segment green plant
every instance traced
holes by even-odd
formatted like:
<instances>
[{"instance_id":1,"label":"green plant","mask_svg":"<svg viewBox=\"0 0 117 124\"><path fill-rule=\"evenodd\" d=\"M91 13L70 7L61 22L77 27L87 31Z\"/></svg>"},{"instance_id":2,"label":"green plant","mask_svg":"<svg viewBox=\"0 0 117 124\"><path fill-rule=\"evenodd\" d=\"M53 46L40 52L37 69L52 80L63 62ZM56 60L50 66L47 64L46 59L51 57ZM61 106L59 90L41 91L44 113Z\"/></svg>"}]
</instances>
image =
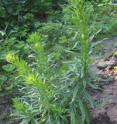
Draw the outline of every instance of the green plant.
<instances>
[{"instance_id":1,"label":"green plant","mask_svg":"<svg viewBox=\"0 0 117 124\"><path fill-rule=\"evenodd\" d=\"M78 57L77 66L76 66L78 70L80 76L79 77L79 81L74 90L73 95L74 100L76 96L77 99L77 96L83 97L87 94L86 88L89 84L91 86L89 79L90 75L89 74L89 69L90 57L89 53L90 49L90 42L89 38L90 34L90 18L93 10L93 6L88 2L88 3L82 0L70 0L70 5L67 9L67 10L70 15L71 24L76 26L78 29L78 37L75 37L79 39L77 42L78 46L80 43L80 56ZM80 107L80 100L79 103L80 108L82 108L81 113L84 108L84 110L82 114L82 123L88 123L89 116L85 110L85 106ZM88 104L83 100L82 100L83 104ZM75 119L73 123L74 123L78 120L74 118ZM79 89L80 86L80 91ZM85 92L86 94L84 94ZM83 94L84 96L82 96ZM66 10L65 11L66 13ZM90 97L89 98L90 100Z\"/></svg>"},{"instance_id":2,"label":"green plant","mask_svg":"<svg viewBox=\"0 0 117 124\"><path fill-rule=\"evenodd\" d=\"M92 18L91 27L90 26L91 34L93 34L91 33L95 34L95 39L101 39L108 36L109 37L114 36L117 29L116 22L116 6L112 5L112 1L110 0L102 0L104 1L95 2L94 5L94 10L95 14Z\"/></svg>"},{"instance_id":3,"label":"green plant","mask_svg":"<svg viewBox=\"0 0 117 124\"><path fill-rule=\"evenodd\" d=\"M77 26L77 31L72 39L70 39L65 36L60 35L59 42L54 44L58 50L55 53L50 49L54 47L52 43L49 48L45 44L43 35L37 32L31 34L27 40L29 45L32 52L30 56L33 62L32 63L28 63L13 53L9 53L6 58L8 62L14 65L17 69L18 75L19 75L21 84L17 84L19 85L22 96L17 99L14 99L14 107L17 109L13 116L15 116L21 119L22 123L29 123L34 124L38 123L45 124L88 124L90 123L90 114L88 108L88 102L92 103L91 97L87 91L87 86L91 85L90 84L89 77L89 66L90 62L89 49L90 49L89 44L89 35L88 31L89 23L90 16L92 9L88 8L85 1L77 0L69 0L69 6L67 9L71 15L71 26ZM56 63L51 63L50 58L51 53L56 56ZM53 65L60 61L61 61L61 66L59 66L59 69L53 68ZM71 50L70 46L72 41L76 41ZM92 8L91 4L89 2L88 4ZM78 36L75 35L78 31ZM52 71L53 70L57 73L53 73ZM86 14L87 9L89 13ZM77 46L80 45L80 48ZM62 57L62 62L61 59Z\"/></svg>"},{"instance_id":4,"label":"green plant","mask_svg":"<svg viewBox=\"0 0 117 124\"><path fill-rule=\"evenodd\" d=\"M44 49L41 42L41 36L37 33L33 33L29 38L28 40L31 46L35 53L37 62L37 69L35 70L31 69L24 60L20 59L12 53L8 54L7 56L7 60L15 66L16 66L20 76L22 77L23 82L24 82L32 87L32 90L36 90L34 91L37 95L34 98L34 99L36 103L34 105L31 103L34 110L33 112L32 110L29 118L30 118L29 122L31 122L33 121L31 117L32 115L39 116L39 120L37 120L37 122L46 121L46 119L43 120L43 119L45 115L48 117L47 113L51 113L51 111L54 115L54 111L59 117L59 114L63 112L64 108L60 105L54 102L55 91L54 90L50 84L50 82L52 77L46 76L46 72L48 71L47 58L47 57L44 52ZM17 103L20 104L19 102L15 102L15 106L17 107ZM24 112L25 118L25 119L27 118L26 114ZM39 109L43 109L39 111L38 109ZM21 112L23 112L22 109ZM19 109L18 107L17 109ZM36 108L37 110L35 110ZM38 112L36 111L38 110ZM32 98L33 100L33 97Z\"/></svg>"}]
</instances>

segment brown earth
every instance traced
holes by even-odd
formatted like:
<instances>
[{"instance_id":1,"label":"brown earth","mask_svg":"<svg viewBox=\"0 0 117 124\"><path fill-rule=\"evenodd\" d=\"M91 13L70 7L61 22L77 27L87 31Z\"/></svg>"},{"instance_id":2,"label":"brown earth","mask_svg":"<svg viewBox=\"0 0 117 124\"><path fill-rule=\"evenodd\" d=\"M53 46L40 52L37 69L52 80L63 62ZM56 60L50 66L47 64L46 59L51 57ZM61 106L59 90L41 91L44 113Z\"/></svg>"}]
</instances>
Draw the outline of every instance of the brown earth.
<instances>
[{"instance_id":1,"label":"brown earth","mask_svg":"<svg viewBox=\"0 0 117 124\"><path fill-rule=\"evenodd\" d=\"M117 43L117 37L115 37L111 39L107 39L102 42L103 48L101 50L103 57L104 58L97 59L93 65L93 71L96 71L97 75L101 77L102 81L99 82L102 83L103 90L100 92L96 93L93 95L94 99L97 103L95 107L92 111L93 118L91 124L117 124L117 56L115 55L114 54L117 48L116 49Z\"/></svg>"}]
</instances>

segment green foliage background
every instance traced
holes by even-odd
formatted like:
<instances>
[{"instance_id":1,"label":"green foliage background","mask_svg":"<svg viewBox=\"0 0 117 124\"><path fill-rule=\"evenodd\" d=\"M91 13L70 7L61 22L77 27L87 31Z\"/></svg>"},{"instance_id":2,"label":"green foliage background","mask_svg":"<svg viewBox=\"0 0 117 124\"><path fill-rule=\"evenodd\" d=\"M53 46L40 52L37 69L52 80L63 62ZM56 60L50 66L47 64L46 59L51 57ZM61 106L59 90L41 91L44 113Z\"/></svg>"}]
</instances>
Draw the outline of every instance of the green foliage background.
<instances>
[{"instance_id":1,"label":"green foliage background","mask_svg":"<svg viewBox=\"0 0 117 124\"><path fill-rule=\"evenodd\" d=\"M89 60L85 61L83 57L87 57L86 53L90 50L91 44L87 47L80 42L80 40L85 40L89 37L90 44L92 41L96 41L103 38L116 35L117 28L117 24L116 17L117 17L116 10L117 10L116 6L112 6L108 0L95 0L97 1L87 0L85 1L87 5L86 7L87 11L92 13L91 18L88 23L89 24L83 23L78 24L78 19L77 15L72 15L75 10L70 6L68 6L68 0L57 0L59 1L51 0L46 1L42 0L0 0L0 92L16 92L17 89L22 89L17 91L23 94L19 102L19 99L14 99L14 108L20 109L17 114L20 115L19 111L23 111L24 117L28 117L29 120L23 120L30 122L30 116L33 124L35 116L34 114L35 112L37 117L38 115L35 108L31 108L31 106L38 108L34 105L39 105L40 101L33 105L29 99L24 100L24 98L32 94L30 93L35 93L36 97L31 96L34 101L39 97L38 90L24 84L18 84L23 80L20 80L16 73L17 71L15 66L6 61L5 57L9 51L19 55L19 57L16 57L18 63L19 59L17 58L22 58L19 63L22 67L21 62L25 66L26 61L28 66L37 71L36 66L37 59L41 59L39 65L43 66L38 68L42 72L41 76L42 80L46 80L50 85L50 81L53 84L54 90L57 90L57 99L54 101L50 100L53 104L53 106L46 101L43 101L43 103L47 108L48 110L52 110L50 113L54 111L57 115L55 117L62 115L70 121L69 114L71 117L71 121L73 124L77 123L76 114L82 116L84 120L88 119L86 113L88 113L87 105L84 96L90 98L90 95L88 93L84 92L80 102L76 100L70 107L67 103L71 102L67 99L71 99L74 101L77 95L77 90L76 86L78 86L76 82L82 82L83 79L77 80L78 74L77 70L82 68L82 72L87 74L87 65L90 61ZM35 50L33 42L33 38L37 36L31 32L37 32L41 35L42 49L40 48L42 51ZM85 31L85 39L84 39L78 35L79 29L83 32L88 25L88 35ZM76 102L80 107L82 109L80 115L76 110ZM44 114L48 119L48 123L52 121L53 115L50 117L46 114L47 110ZM58 99L63 99L62 107L57 104L58 108L56 107L56 103L60 100ZM63 112L65 108L70 108L67 112ZM40 55L36 56L37 51L42 53ZM80 56L80 52L82 48L86 50L82 50L82 56ZM86 84L86 80L83 80L84 88ZM84 13L85 17L83 18L87 19L87 14ZM61 116L60 118L53 119L60 121ZM84 63L79 64L81 59ZM46 67L49 62L49 68L45 67L46 64ZM61 82L66 84L65 88ZM77 0L72 0L72 2L77 2ZM86 78L90 83L90 78ZM58 90L55 88L57 87L61 88ZM67 90L69 90L69 95L67 94ZM56 84L54 88L53 82ZM74 89L74 92L70 92L70 91ZM20 68L20 70L25 69L24 68ZM41 110L44 112L45 108ZM67 119L63 121L66 123ZM37 38L36 38L38 43L38 36ZM43 56L47 56L44 59ZM45 76L48 79L44 79ZM25 93L27 90L28 94ZM82 24L84 26L82 29ZM69 82L69 85L66 83ZM28 92L30 88L30 92ZM26 111L28 108L28 112ZM91 98L90 101L91 104Z\"/></svg>"}]
</instances>

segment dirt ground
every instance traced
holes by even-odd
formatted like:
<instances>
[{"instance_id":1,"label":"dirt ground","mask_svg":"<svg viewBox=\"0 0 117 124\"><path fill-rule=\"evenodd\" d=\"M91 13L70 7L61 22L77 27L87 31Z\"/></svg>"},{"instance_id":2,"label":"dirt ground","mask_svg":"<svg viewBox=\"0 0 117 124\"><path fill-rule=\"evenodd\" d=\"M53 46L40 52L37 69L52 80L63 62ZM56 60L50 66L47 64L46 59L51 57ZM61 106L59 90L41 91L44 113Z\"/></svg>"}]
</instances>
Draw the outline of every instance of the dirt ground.
<instances>
[{"instance_id":1,"label":"dirt ground","mask_svg":"<svg viewBox=\"0 0 117 124\"><path fill-rule=\"evenodd\" d=\"M12 124L11 119L9 114L11 110L11 106L10 108L11 104L11 96L10 95L6 96L8 95L5 96L1 94L3 93L0 93L0 124Z\"/></svg>"},{"instance_id":2,"label":"dirt ground","mask_svg":"<svg viewBox=\"0 0 117 124\"><path fill-rule=\"evenodd\" d=\"M117 124L117 57L116 53L117 47L117 37L113 37L112 39L107 39L102 42L102 46L100 50L100 51L103 57L97 59L93 64L93 71L96 71L97 75L101 77L102 81L100 81L101 84L103 88L103 90L99 92L94 94L93 96L95 100L97 103L95 109L94 108L92 112L93 118L91 124Z\"/></svg>"}]
</instances>

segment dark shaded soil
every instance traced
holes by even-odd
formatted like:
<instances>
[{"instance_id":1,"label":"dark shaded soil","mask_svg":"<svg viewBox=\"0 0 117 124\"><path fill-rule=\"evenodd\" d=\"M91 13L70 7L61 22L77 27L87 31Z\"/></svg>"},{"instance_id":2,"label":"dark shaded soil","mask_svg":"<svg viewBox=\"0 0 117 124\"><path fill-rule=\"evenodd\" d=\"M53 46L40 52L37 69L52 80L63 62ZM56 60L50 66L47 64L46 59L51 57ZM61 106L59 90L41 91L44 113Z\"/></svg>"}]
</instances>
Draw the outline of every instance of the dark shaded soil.
<instances>
[{"instance_id":1,"label":"dark shaded soil","mask_svg":"<svg viewBox=\"0 0 117 124\"><path fill-rule=\"evenodd\" d=\"M14 122L11 117L10 115L12 110L11 106L12 104L12 98L16 95L12 93L5 94L2 90L0 93L0 124L19 124L15 122Z\"/></svg>"},{"instance_id":2,"label":"dark shaded soil","mask_svg":"<svg viewBox=\"0 0 117 124\"><path fill-rule=\"evenodd\" d=\"M104 114L99 114L98 117L94 118L91 123L92 124L117 124L116 122L112 122L106 113Z\"/></svg>"}]
</instances>

